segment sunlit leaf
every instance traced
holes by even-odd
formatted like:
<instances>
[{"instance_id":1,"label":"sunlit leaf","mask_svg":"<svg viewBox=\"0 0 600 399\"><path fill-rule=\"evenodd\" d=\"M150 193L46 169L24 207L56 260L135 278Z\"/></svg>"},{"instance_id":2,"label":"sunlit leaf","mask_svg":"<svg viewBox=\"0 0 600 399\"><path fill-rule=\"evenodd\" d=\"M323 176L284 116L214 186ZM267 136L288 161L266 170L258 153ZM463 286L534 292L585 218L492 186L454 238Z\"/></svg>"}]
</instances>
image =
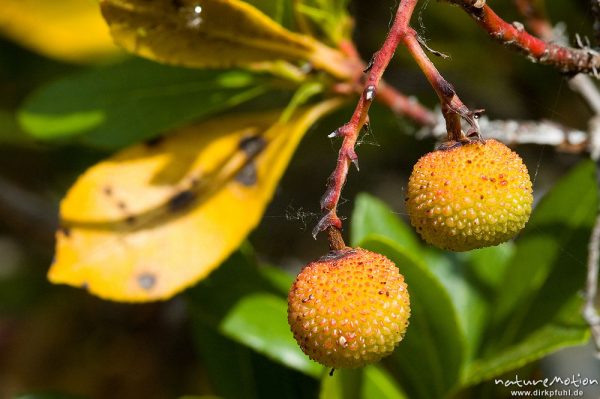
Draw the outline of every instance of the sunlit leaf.
<instances>
[{"instance_id":1,"label":"sunlit leaf","mask_svg":"<svg viewBox=\"0 0 600 399\"><path fill-rule=\"evenodd\" d=\"M193 67L244 67L267 68L269 63L279 59L294 63L306 61L337 76L347 77L351 74L338 52L327 47L310 37L294 33L284 28L256 8L240 0L178 0L101 0L102 11L111 28L111 32L116 42L129 51L160 62Z\"/></svg>"},{"instance_id":2,"label":"sunlit leaf","mask_svg":"<svg viewBox=\"0 0 600 399\"><path fill-rule=\"evenodd\" d=\"M161 141L132 147L93 167L80 177L61 203L61 228L57 234L56 260L49 272L50 281L85 288L103 298L125 301L147 301L167 298L198 281L220 264L258 223L290 158L303 135L316 119L340 105L340 100L332 99L302 110L285 123L278 122L279 112L234 116L208 121L183 129Z\"/></svg>"},{"instance_id":3,"label":"sunlit leaf","mask_svg":"<svg viewBox=\"0 0 600 399\"><path fill-rule=\"evenodd\" d=\"M0 7L0 34L5 36L26 47L50 57L65 61L78 63L96 61L118 54L118 49L113 43L106 25L102 18L96 1L90 0L2 0Z\"/></svg>"},{"instance_id":4,"label":"sunlit leaf","mask_svg":"<svg viewBox=\"0 0 600 399\"><path fill-rule=\"evenodd\" d=\"M28 99L18 115L21 124L35 139L54 140L80 136L82 141L88 144L110 148L120 147L154 137L167 130L247 101L266 91L265 79L246 71L193 70L162 65L152 62L136 59L105 68L101 68L65 78L42 88Z\"/></svg>"}]
</instances>

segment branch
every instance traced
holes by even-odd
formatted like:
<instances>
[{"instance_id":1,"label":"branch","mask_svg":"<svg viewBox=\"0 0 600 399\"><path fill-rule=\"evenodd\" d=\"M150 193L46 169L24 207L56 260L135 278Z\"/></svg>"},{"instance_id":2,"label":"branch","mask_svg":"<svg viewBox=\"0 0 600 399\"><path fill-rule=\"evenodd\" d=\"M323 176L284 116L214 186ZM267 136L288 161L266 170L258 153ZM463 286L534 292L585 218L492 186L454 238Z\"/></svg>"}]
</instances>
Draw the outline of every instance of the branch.
<instances>
[{"instance_id":1,"label":"branch","mask_svg":"<svg viewBox=\"0 0 600 399\"><path fill-rule=\"evenodd\" d=\"M368 119L368 112L378 90L383 89L383 101L394 105L396 109L415 109L405 98L383 84L379 87L383 74L400 43L404 44L438 95L446 123L449 141L469 141L461 129L461 118L465 119L471 126L466 136L476 135L479 139L480 133L476 118L478 111L472 112L461 101L451 84L444 79L424 52L417 34L409 25L417 0L401 0L397 10L393 24L381 48L374 56L367 69L369 73L363 88L361 96L350 121L332 133L329 137L344 137L335 169L329 178L326 191L321 200L322 217L313 230L314 238L320 231L329 230L330 247L335 248L345 244L331 239L342 236L333 231L342 229L342 223L337 214L337 208L343 187L346 181L350 163L354 164L358 170L358 157L355 151L356 142L360 131ZM432 115L419 108L423 125L433 125Z\"/></svg>"},{"instance_id":2,"label":"branch","mask_svg":"<svg viewBox=\"0 0 600 399\"><path fill-rule=\"evenodd\" d=\"M434 126L436 122L436 117L435 113L421 104L416 98L407 96L386 83L382 78L377 91L376 100L387 107L400 117L405 117L411 120L419 126ZM340 49L351 59L353 63L361 67L360 71L368 72L372 68L375 61L374 59L368 65L363 62L353 42L347 40L340 43ZM334 91L343 94L350 94L355 93L362 95L364 88L363 84L349 83L339 83L334 86ZM356 82L361 82L362 75L358 74L356 78Z\"/></svg>"},{"instance_id":3,"label":"branch","mask_svg":"<svg viewBox=\"0 0 600 399\"><path fill-rule=\"evenodd\" d=\"M565 73L577 74L581 72L596 75L600 67L600 53L588 48L579 49L568 47L545 41L528 33L521 24L517 23L510 24L497 15L489 6L485 4L485 0L445 0L461 7L495 40L521 52L533 61L552 66Z\"/></svg>"},{"instance_id":4,"label":"branch","mask_svg":"<svg viewBox=\"0 0 600 399\"><path fill-rule=\"evenodd\" d=\"M589 253L588 260L588 269L586 282L585 299L585 303L583 311L583 316L588 324L592 334L592 338L598 353L600 354L600 316L595 306L598 284L598 277L600 258L600 209L590 238L588 249ZM600 189L600 165L596 158L596 171L598 182L598 186Z\"/></svg>"},{"instance_id":5,"label":"branch","mask_svg":"<svg viewBox=\"0 0 600 399\"><path fill-rule=\"evenodd\" d=\"M442 111L446 124L446 130L449 142L458 142L467 140L461 128L461 117L467 121L471 127L466 136L474 134L480 137L480 130L476 119L481 111L477 111L473 112L461 101L452 85L444 79L427 56L422 48L415 31L411 29L403 38L404 43L434 89L440 100L442 107Z\"/></svg>"},{"instance_id":6,"label":"branch","mask_svg":"<svg viewBox=\"0 0 600 399\"><path fill-rule=\"evenodd\" d=\"M368 112L376 94L378 86L383 74L395 52L400 41L407 31L410 18L414 10L417 0L403 0L399 5L394 22L381 48L374 56L372 66L367 77L362 94L350 121L335 131L330 137L343 137L343 142L339 152L336 167L329 178L326 191L321 200L321 209L324 215L313 230L314 238L320 232L330 228L341 230L343 224L337 214L337 208L343 187L346 181L350 163L354 164L358 168L358 157L354 149L360 131L368 119Z\"/></svg>"},{"instance_id":7,"label":"branch","mask_svg":"<svg viewBox=\"0 0 600 399\"><path fill-rule=\"evenodd\" d=\"M591 144L588 140L588 133L584 131L570 128L551 121L526 121L504 120L491 120L486 117L479 118L479 125L482 131L485 131L486 138L492 138L509 145L519 145L526 144L547 145L555 147L558 150L570 153L578 153L591 151ZM443 141L446 139L445 122L439 113L437 125L433 129L427 128L422 129L417 135L417 139L423 139L429 137L433 137Z\"/></svg>"}]
</instances>

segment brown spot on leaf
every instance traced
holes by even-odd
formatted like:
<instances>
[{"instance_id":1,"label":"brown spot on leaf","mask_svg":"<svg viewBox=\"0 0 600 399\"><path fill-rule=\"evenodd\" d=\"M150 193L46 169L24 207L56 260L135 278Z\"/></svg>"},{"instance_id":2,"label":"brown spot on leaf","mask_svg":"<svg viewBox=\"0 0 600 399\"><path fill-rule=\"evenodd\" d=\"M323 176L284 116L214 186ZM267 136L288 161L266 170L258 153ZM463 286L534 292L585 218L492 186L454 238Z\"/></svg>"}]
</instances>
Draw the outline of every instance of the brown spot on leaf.
<instances>
[{"instance_id":1,"label":"brown spot on leaf","mask_svg":"<svg viewBox=\"0 0 600 399\"><path fill-rule=\"evenodd\" d=\"M236 176L235 180L245 186L252 186L256 184L258 179L257 174L256 166L253 161L244 166Z\"/></svg>"},{"instance_id":2,"label":"brown spot on leaf","mask_svg":"<svg viewBox=\"0 0 600 399\"><path fill-rule=\"evenodd\" d=\"M246 154L250 159L260 153L266 146L267 142L263 137L259 136L249 136L241 139L239 143L239 148L246 153Z\"/></svg>"},{"instance_id":3,"label":"brown spot on leaf","mask_svg":"<svg viewBox=\"0 0 600 399\"><path fill-rule=\"evenodd\" d=\"M138 285L143 289L147 291L151 290L155 285L156 283L156 277L154 274L150 273L143 273L139 275L138 274L137 281Z\"/></svg>"},{"instance_id":4,"label":"brown spot on leaf","mask_svg":"<svg viewBox=\"0 0 600 399\"><path fill-rule=\"evenodd\" d=\"M184 190L172 196L168 204L170 212L177 212L182 210L188 207L196 198L196 194L192 191L188 190Z\"/></svg>"},{"instance_id":5,"label":"brown spot on leaf","mask_svg":"<svg viewBox=\"0 0 600 399\"><path fill-rule=\"evenodd\" d=\"M71 229L68 227L64 226L60 226L58 230L60 234L62 234L64 237L69 238L71 235Z\"/></svg>"},{"instance_id":6,"label":"brown spot on leaf","mask_svg":"<svg viewBox=\"0 0 600 399\"><path fill-rule=\"evenodd\" d=\"M163 136L157 136L159 137L152 138L145 141L144 144L149 148L154 148L161 144L163 141L164 143L165 137Z\"/></svg>"}]
</instances>

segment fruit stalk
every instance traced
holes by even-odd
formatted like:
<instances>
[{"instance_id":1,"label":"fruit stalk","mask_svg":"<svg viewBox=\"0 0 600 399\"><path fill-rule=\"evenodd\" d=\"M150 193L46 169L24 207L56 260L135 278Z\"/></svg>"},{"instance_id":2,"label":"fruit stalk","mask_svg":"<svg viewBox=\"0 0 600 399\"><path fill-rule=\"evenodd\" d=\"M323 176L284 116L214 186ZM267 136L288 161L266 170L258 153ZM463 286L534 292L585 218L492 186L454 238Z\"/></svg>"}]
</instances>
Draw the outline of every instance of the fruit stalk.
<instances>
[{"instance_id":1,"label":"fruit stalk","mask_svg":"<svg viewBox=\"0 0 600 399\"><path fill-rule=\"evenodd\" d=\"M479 134L479 129L475 117L478 112L473 112L461 101L452 85L446 81L425 53L419 42L417 34L411 27L408 33L403 37L403 42L422 71L438 96L442 107L442 112L446 121L446 128L448 135L448 140L457 142L464 141L465 137L461 127L461 117L468 121L472 128L469 132Z\"/></svg>"}]
</instances>

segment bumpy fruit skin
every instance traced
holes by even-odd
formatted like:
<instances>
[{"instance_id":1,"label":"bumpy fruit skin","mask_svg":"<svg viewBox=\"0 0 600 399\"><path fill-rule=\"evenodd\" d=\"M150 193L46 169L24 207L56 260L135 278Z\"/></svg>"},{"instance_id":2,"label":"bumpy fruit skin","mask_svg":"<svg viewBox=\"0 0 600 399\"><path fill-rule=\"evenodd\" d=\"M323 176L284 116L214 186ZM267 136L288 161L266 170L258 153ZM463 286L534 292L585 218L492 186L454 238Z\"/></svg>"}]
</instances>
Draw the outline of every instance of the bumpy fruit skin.
<instances>
[{"instance_id":1,"label":"bumpy fruit skin","mask_svg":"<svg viewBox=\"0 0 600 399\"><path fill-rule=\"evenodd\" d=\"M465 251L499 244L513 237L524 227L530 216L533 201L531 180L526 167L519 156L502 143L491 139L483 143L478 141L428 153L417 162L410 177L406 205L411 222L426 242L443 249L454 251Z\"/></svg>"},{"instance_id":2,"label":"bumpy fruit skin","mask_svg":"<svg viewBox=\"0 0 600 399\"><path fill-rule=\"evenodd\" d=\"M326 256L305 266L294 282L288 297L288 321L294 336L303 351L312 359L330 368L355 368L374 362L391 353L403 337L407 327L410 314L410 303L406 283L394 263L382 255L358 248L354 249L349 248L344 250L331 252Z\"/></svg>"}]
</instances>

